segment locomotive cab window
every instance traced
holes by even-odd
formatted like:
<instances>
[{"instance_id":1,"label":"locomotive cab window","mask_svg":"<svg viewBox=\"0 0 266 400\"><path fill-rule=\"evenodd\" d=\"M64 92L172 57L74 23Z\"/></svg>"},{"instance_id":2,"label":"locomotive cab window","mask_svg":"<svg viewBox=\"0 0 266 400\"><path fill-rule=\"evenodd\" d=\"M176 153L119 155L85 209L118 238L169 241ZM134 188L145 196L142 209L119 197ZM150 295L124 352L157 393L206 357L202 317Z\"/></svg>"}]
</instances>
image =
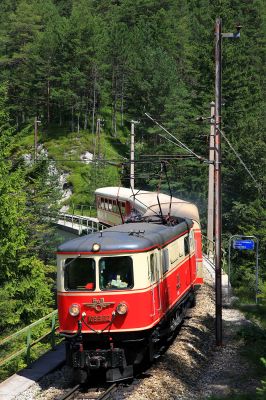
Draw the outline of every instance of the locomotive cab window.
<instances>
[{"instance_id":1,"label":"locomotive cab window","mask_svg":"<svg viewBox=\"0 0 266 400\"><path fill-rule=\"evenodd\" d=\"M90 291L95 289L95 263L94 259L84 258L69 258L65 261L64 280L65 290L88 290Z\"/></svg>"},{"instance_id":2,"label":"locomotive cab window","mask_svg":"<svg viewBox=\"0 0 266 400\"><path fill-rule=\"evenodd\" d=\"M133 287L133 265L132 258L128 256L118 256L116 257L104 257L100 259L99 264L99 281L101 290L123 290Z\"/></svg>"}]
</instances>

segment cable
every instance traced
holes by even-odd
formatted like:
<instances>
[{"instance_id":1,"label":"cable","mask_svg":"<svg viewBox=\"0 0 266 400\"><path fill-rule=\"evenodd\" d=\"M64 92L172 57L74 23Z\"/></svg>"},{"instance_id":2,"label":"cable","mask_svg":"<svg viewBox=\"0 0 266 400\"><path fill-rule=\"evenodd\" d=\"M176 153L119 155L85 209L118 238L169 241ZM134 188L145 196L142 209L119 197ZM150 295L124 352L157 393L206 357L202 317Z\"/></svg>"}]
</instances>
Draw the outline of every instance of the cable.
<instances>
[{"instance_id":1,"label":"cable","mask_svg":"<svg viewBox=\"0 0 266 400\"><path fill-rule=\"evenodd\" d=\"M173 135L164 127L160 124L147 113L144 114L155 123L163 130L171 136L175 141L179 143L180 147L184 149L191 154L193 154L196 158L202 162L207 161L209 160L207 160L202 157L198 155ZM175 143L174 143L175 145L177 144Z\"/></svg>"},{"instance_id":2,"label":"cable","mask_svg":"<svg viewBox=\"0 0 266 400\"><path fill-rule=\"evenodd\" d=\"M245 164L243 160L242 160L240 156L236 151L232 145L226 137L223 131L221 130L217 127L217 128L223 137L226 141L229 146L239 160L242 165L243 165L245 169L248 173L254 182L260 193L261 192L262 192L261 186L256 180L251 172Z\"/></svg>"}]
</instances>

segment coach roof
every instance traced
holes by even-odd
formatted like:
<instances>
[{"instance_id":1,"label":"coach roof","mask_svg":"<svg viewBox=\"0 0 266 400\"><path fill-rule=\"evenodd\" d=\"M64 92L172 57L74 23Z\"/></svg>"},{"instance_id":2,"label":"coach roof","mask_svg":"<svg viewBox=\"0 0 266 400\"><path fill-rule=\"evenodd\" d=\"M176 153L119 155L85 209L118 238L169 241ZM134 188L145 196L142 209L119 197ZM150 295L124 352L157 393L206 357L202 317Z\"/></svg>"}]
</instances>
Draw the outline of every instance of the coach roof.
<instances>
[{"instance_id":1,"label":"coach roof","mask_svg":"<svg viewBox=\"0 0 266 400\"><path fill-rule=\"evenodd\" d=\"M92 246L96 243L100 245L100 252L120 252L143 251L159 246L162 246L171 241L175 238L188 231L194 223L188 219L174 226L168 226L160 224L148 223L131 223L115 226L107 229L103 231L94 233L71 240L62 244L58 248L58 253L85 253L92 252Z\"/></svg>"}]
</instances>

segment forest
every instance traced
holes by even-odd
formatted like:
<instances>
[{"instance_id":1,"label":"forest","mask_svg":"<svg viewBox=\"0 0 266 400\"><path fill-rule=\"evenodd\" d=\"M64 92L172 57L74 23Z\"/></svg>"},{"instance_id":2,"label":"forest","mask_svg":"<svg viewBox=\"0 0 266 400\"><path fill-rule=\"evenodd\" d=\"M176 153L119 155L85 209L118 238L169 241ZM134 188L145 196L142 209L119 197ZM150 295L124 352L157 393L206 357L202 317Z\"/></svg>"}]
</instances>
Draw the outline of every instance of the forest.
<instances>
[{"instance_id":1,"label":"forest","mask_svg":"<svg viewBox=\"0 0 266 400\"><path fill-rule=\"evenodd\" d=\"M233 234L254 235L259 239L259 275L261 303L266 299L266 266L265 157L266 149L264 128L265 114L264 68L265 52L265 2L261 0L48 0L2 0L0 18L0 297L0 332L4 335L43 316L56 307L54 292L56 239L51 224L51 217L56 216L62 204L60 174L67 174L67 185L72 191L72 197L63 204L88 207L93 203L93 194L96 187L112 185L129 185L129 173L127 161L129 157L130 121L136 119L136 188L156 190L160 180L161 190L167 193L169 189L165 175L161 179L159 156L184 156L167 162L167 171L173 195L195 202L200 207L203 231L206 231L206 218L208 179L208 165L186 157L184 151L168 140L160 127L147 118L146 112L199 155L208 159L210 102L214 101L214 28L216 17L222 17L224 32L234 32L237 24L243 25L239 40L223 39L222 50L223 65L222 80L222 128L228 140L252 174L253 180L226 141L222 139L222 195L223 247L227 253L228 238ZM254 254L234 254L234 261L238 266L233 276L236 294L248 303L254 296ZM80 158L86 150L94 155L95 162L86 165ZM34 146L34 122L39 119L37 157Z\"/></svg>"}]
</instances>

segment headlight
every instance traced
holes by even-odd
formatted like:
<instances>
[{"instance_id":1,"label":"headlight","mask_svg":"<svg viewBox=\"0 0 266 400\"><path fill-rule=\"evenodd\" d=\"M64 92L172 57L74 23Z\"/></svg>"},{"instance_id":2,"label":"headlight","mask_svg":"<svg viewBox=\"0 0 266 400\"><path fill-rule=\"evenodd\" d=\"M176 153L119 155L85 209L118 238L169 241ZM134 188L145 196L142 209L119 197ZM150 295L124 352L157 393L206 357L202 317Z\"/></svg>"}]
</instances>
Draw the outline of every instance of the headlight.
<instances>
[{"instance_id":1,"label":"headlight","mask_svg":"<svg viewBox=\"0 0 266 400\"><path fill-rule=\"evenodd\" d=\"M120 315L125 315L127 313L128 309L127 305L124 303L119 303L116 308L116 312Z\"/></svg>"},{"instance_id":2,"label":"headlight","mask_svg":"<svg viewBox=\"0 0 266 400\"><path fill-rule=\"evenodd\" d=\"M76 304L72 304L69 308L69 312L71 316L75 317L75 316L79 315L80 311L80 305Z\"/></svg>"},{"instance_id":3,"label":"headlight","mask_svg":"<svg viewBox=\"0 0 266 400\"><path fill-rule=\"evenodd\" d=\"M92 246L92 251L94 252L98 252L99 251L101 247L100 244L96 243L95 242Z\"/></svg>"}]
</instances>

